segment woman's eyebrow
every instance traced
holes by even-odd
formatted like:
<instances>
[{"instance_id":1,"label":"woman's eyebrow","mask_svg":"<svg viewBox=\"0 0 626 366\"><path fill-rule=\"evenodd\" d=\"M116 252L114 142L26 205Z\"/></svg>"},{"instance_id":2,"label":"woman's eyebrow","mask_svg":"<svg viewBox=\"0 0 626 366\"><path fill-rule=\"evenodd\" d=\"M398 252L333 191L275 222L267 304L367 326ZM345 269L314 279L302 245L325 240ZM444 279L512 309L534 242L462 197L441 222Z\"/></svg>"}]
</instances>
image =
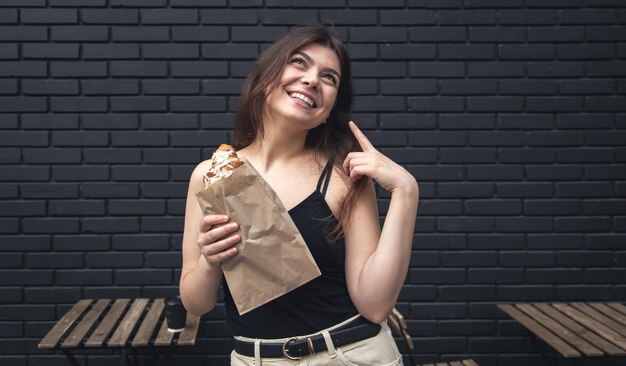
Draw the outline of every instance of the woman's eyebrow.
<instances>
[{"instance_id":1,"label":"woman's eyebrow","mask_svg":"<svg viewBox=\"0 0 626 366\"><path fill-rule=\"evenodd\" d=\"M315 64L314 60L307 54L301 51L296 51L295 50L294 55L296 54L302 56L307 62L311 64ZM340 80L341 76L335 69L328 67L326 67L321 70L334 74L335 75L336 75Z\"/></svg>"}]
</instances>

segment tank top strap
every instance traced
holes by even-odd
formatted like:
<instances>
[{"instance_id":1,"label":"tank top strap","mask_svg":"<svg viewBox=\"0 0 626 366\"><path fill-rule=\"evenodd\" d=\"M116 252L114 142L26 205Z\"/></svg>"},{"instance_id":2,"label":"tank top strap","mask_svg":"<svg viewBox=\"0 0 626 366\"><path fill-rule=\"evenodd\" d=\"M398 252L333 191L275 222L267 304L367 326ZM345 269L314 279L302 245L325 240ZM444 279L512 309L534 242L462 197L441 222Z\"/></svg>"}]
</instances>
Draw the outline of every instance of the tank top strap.
<instances>
[{"instance_id":1,"label":"tank top strap","mask_svg":"<svg viewBox=\"0 0 626 366\"><path fill-rule=\"evenodd\" d=\"M331 158L327 163L325 167L322 172L318 181L316 190L322 193L322 196L326 197L325 196L330 180L330 179L332 172L334 163L334 159Z\"/></svg>"}]
</instances>

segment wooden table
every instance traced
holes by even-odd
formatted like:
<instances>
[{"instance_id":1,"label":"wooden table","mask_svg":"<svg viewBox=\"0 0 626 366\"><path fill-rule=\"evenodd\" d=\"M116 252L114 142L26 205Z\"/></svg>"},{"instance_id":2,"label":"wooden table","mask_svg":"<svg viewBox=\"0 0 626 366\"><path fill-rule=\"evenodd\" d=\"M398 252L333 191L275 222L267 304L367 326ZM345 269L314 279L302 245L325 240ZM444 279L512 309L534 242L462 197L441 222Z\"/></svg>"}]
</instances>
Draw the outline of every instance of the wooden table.
<instances>
[{"instance_id":1,"label":"wooden table","mask_svg":"<svg viewBox=\"0 0 626 366\"><path fill-rule=\"evenodd\" d=\"M566 358L576 358L585 356L594 357L611 356L622 357L626 356L626 307L619 303L591 303L576 302L572 303L534 303L503 305L498 305L499 308L537 336Z\"/></svg>"},{"instance_id":2,"label":"wooden table","mask_svg":"<svg viewBox=\"0 0 626 366\"><path fill-rule=\"evenodd\" d=\"M133 300L130 306L131 299L116 299L111 305L111 299L100 299L95 302L91 299L84 299L79 301L60 319L40 342L37 348L44 349L61 349L73 365L80 365L70 351L80 348L89 349L97 348L120 349L123 366L129 361L126 352L129 348L132 356L132 364L139 365L137 349L143 347L157 347L157 352L151 360L151 364L155 363L160 356L164 355L164 363L168 360L175 346L191 346L195 344L199 323L199 317L187 313L186 326L181 333L173 333L168 331L164 313L165 303L163 298L154 299L140 298ZM161 323L158 333L153 338L153 334L159 322ZM134 334L131 342L129 338Z\"/></svg>"}]
</instances>

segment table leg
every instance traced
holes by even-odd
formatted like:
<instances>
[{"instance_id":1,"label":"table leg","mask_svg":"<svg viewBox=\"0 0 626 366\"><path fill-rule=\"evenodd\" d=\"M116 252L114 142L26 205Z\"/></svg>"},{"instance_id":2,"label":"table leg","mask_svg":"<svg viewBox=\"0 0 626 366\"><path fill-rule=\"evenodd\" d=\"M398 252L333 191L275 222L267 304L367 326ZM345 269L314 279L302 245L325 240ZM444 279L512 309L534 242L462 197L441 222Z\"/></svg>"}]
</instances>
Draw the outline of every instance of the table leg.
<instances>
[{"instance_id":1,"label":"table leg","mask_svg":"<svg viewBox=\"0 0 626 366\"><path fill-rule=\"evenodd\" d=\"M121 350L121 357L120 355L121 364L119 365L124 366L128 365L127 364L126 361L127 357L126 350L127 349L123 348Z\"/></svg>"},{"instance_id":2,"label":"table leg","mask_svg":"<svg viewBox=\"0 0 626 366\"><path fill-rule=\"evenodd\" d=\"M140 364L138 354L136 349L135 348L131 348L131 353L133 361L133 363L135 366L139 366Z\"/></svg>"},{"instance_id":3,"label":"table leg","mask_svg":"<svg viewBox=\"0 0 626 366\"><path fill-rule=\"evenodd\" d=\"M66 357L72 365L73 366L80 366L80 364L78 362L68 349L61 348L63 349L60 350L62 350Z\"/></svg>"},{"instance_id":4,"label":"table leg","mask_svg":"<svg viewBox=\"0 0 626 366\"><path fill-rule=\"evenodd\" d=\"M541 357L542 361L542 365L552 366L557 364L557 362L559 366L583 366L588 365L588 359L582 357L572 358L564 358L539 338L535 337L531 338L533 343L537 349ZM596 366L605 365L601 364L602 360L601 358L595 358L592 364ZM527 352L532 353L531 350Z\"/></svg>"},{"instance_id":5,"label":"table leg","mask_svg":"<svg viewBox=\"0 0 626 366\"><path fill-rule=\"evenodd\" d=\"M166 347L164 351L164 354L161 360L162 360L162 365L165 366L166 366L173 353L173 347Z\"/></svg>"},{"instance_id":6,"label":"table leg","mask_svg":"<svg viewBox=\"0 0 626 366\"><path fill-rule=\"evenodd\" d=\"M537 348L539 354L540 354L542 362L542 365L551 365L550 359L548 353L554 350L550 349L547 345L547 344L538 338L534 337L530 337L531 341L533 345ZM527 352L532 353L531 351L527 351Z\"/></svg>"},{"instance_id":7,"label":"table leg","mask_svg":"<svg viewBox=\"0 0 626 366\"><path fill-rule=\"evenodd\" d=\"M121 351L121 365L124 366L130 365L131 366L140 366L138 356L135 350L133 349L130 350L130 355L126 348L122 348Z\"/></svg>"},{"instance_id":8,"label":"table leg","mask_svg":"<svg viewBox=\"0 0 626 366\"><path fill-rule=\"evenodd\" d=\"M165 366L171 357L173 352L172 347L156 347L156 353L152 354L149 360L147 355L145 360L144 365L155 366L160 364Z\"/></svg>"}]
</instances>

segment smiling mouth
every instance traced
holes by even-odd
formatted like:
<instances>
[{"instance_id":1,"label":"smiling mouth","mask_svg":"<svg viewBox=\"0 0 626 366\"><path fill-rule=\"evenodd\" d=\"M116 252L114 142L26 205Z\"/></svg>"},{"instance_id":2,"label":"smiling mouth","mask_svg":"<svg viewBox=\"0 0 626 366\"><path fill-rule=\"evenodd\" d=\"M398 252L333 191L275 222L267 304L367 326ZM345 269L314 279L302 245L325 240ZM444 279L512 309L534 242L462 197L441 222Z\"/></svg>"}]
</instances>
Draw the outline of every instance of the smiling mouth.
<instances>
[{"instance_id":1,"label":"smiling mouth","mask_svg":"<svg viewBox=\"0 0 626 366\"><path fill-rule=\"evenodd\" d=\"M315 108L316 106L315 102L311 99L304 95L296 92L291 92L287 94L292 98L297 100L307 105L312 108Z\"/></svg>"}]
</instances>

